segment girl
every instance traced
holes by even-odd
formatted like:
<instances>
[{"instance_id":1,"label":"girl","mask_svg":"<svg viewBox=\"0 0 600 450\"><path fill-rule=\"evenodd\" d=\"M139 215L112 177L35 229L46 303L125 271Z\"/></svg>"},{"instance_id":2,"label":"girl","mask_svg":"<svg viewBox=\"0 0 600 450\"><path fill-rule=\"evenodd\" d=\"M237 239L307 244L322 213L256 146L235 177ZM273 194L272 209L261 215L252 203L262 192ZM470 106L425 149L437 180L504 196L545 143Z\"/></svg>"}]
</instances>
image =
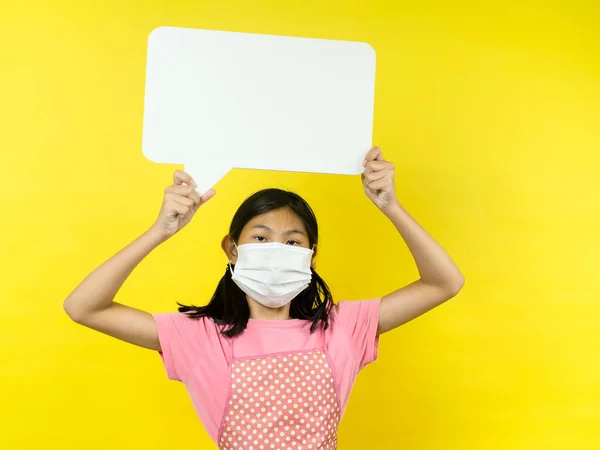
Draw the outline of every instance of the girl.
<instances>
[{"instance_id":1,"label":"girl","mask_svg":"<svg viewBox=\"0 0 600 450\"><path fill-rule=\"evenodd\" d=\"M152 314L113 302L113 298L130 273L150 251L188 224L199 207L214 195L214 190L199 198L194 189L195 183L185 172L174 173L174 184L166 189L162 209L154 225L139 238L90 274L64 301L65 312L76 322L130 343L160 352L168 377L184 383L203 424L220 449L336 449L338 426L355 379L360 370L377 358L378 336L415 318L456 295L463 285L463 277L448 255L409 215L397 201L394 183L394 165L384 160L381 149L375 147L366 154L362 182L366 195L394 225L412 253L420 274L419 280L379 299L334 304L327 285L314 270L318 239L317 220L307 203L295 194L275 189L261 191L245 201L234 216L228 235L222 240L222 247L229 261L226 272L207 306L180 306L178 313Z\"/></svg>"}]
</instances>

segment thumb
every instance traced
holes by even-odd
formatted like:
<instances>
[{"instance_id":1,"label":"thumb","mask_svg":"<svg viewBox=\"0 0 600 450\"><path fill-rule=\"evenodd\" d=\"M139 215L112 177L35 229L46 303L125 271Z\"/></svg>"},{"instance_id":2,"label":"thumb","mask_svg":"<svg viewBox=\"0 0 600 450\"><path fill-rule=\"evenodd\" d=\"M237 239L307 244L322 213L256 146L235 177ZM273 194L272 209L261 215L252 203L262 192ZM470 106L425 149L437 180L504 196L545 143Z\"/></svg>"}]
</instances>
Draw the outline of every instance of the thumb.
<instances>
[{"instance_id":1,"label":"thumb","mask_svg":"<svg viewBox=\"0 0 600 450\"><path fill-rule=\"evenodd\" d=\"M200 197L201 205L205 203L209 200L215 195L216 195L216 191L214 189L210 189Z\"/></svg>"}]
</instances>

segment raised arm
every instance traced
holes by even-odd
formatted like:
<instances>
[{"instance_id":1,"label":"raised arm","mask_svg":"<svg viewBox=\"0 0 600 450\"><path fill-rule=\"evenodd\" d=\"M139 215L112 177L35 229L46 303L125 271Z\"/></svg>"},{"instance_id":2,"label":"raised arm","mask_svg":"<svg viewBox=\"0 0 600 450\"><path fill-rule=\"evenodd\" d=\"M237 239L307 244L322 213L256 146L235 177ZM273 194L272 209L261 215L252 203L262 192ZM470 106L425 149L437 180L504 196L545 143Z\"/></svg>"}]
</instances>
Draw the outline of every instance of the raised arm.
<instances>
[{"instance_id":1,"label":"raised arm","mask_svg":"<svg viewBox=\"0 0 600 450\"><path fill-rule=\"evenodd\" d=\"M185 172L177 171L174 174L174 183L166 189L162 207L156 221L148 231L100 266L87 276L64 301L64 309L71 319L82 325L130 343L153 350L160 350L160 346L155 322L151 314L113 301L117 293L125 281L138 264L156 247L187 225L201 205L214 195L214 191L210 191L200 198L194 189L195 183Z\"/></svg>"},{"instance_id":2,"label":"raised arm","mask_svg":"<svg viewBox=\"0 0 600 450\"><path fill-rule=\"evenodd\" d=\"M420 276L418 280L383 297L381 302L378 329L378 334L384 333L420 316L453 297L459 292L465 281L460 271L446 252L409 214L400 204L397 199L394 181L394 164L384 160L381 150L375 146L366 156L363 183L366 194L394 225L405 242L415 261Z\"/></svg>"}]
</instances>

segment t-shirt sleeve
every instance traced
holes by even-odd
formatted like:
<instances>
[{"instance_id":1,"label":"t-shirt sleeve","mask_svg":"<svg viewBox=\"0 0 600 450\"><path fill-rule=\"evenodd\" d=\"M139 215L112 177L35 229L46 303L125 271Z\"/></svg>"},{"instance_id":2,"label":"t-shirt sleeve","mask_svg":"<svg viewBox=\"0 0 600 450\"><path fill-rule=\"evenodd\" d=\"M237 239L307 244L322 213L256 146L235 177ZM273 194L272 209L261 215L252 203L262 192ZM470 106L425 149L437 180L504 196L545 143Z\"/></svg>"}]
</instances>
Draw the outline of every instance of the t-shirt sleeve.
<instances>
[{"instance_id":1,"label":"t-shirt sleeve","mask_svg":"<svg viewBox=\"0 0 600 450\"><path fill-rule=\"evenodd\" d=\"M379 338L377 334L379 315L380 298L371 300L353 301L341 301L336 305L335 326L341 327L349 343L352 352L357 362L359 370L377 359Z\"/></svg>"},{"instance_id":2,"label":"t-shirt sleeve","mask_svg":"<svg viewBox=\"0 0 600 450\"><path fill-rule=\"evenodd\" d=\"M188 373L194 366L199 358L201 345L206 345L209 330L206 328L205 318L197 319L192 319L182 313L159 313L153 315L156 325L161 348L160 355L162 359L168 378L177 381L182 381L186 379Z\"/></svg>"}]
</instances>

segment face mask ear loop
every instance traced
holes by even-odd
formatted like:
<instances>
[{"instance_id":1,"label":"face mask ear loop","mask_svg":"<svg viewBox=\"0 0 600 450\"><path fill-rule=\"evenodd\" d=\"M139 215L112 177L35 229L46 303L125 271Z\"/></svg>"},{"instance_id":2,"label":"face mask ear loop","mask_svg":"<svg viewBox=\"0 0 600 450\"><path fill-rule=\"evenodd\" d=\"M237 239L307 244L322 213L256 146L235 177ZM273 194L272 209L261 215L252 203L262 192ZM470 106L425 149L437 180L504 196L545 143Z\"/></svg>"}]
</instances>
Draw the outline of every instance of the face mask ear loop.
<instances>
[{"instance_id":1,"label":"face mask ear loop","mask_svg":"<svg viewBox=\"0 0 600 450\"><path fill-rule=\"evenodd\" d=\"M230 260L228 263L229 269L232 275L234 273L232 265L232 261ZM239 250L236 243L232 241L235 247L238 254L239 256Z\"/></svg>"}]
</instances>

